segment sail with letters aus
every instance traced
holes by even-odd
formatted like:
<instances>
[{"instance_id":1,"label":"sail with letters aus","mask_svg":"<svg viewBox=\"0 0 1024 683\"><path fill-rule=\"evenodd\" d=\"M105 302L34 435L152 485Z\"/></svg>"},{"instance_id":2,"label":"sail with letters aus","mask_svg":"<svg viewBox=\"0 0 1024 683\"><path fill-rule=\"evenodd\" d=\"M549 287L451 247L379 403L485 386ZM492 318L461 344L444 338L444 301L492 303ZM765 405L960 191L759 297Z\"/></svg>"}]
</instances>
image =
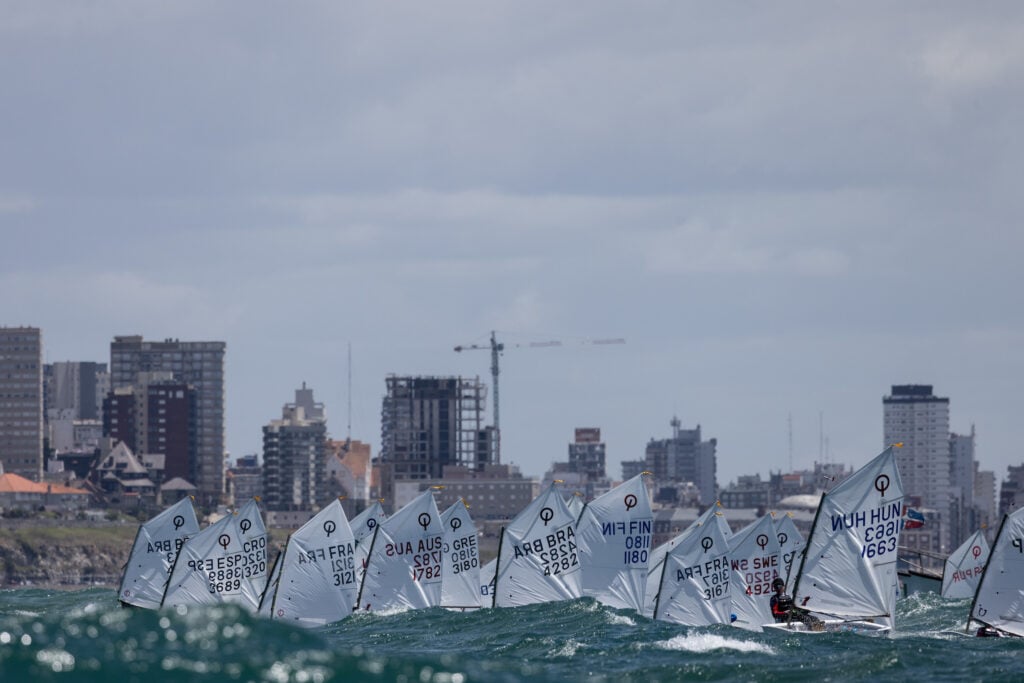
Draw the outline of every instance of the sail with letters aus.
<instances>
[{"instance_id":1,"label":"sail with letters aus","mask_svg":"<svg viewBox=\"0 0 1024 683\"><path fill-rule=\"evenodd\" d=\"M585 505L579 519L576 530L579 559L581 566L581 586L583 594L613 608L642 610L653 531L653 516L644 473L636 476L596 498Z\"/></svg>"},{"instance_id":2,"label":"sail with letters aus","mask_svg":"<svg viewBox=\"0 0 1024 683\"><path fill-rule=\"evenodd\" d=\"M1009 634L1024 636L1024 507L1004 516L992 546L990 554L974 597L968 621L969 628L971 619Z\"/></svg>"},{"instance_id":3,"label":"sail with letters aus","mask_svg":"<svg viewBox=\"0 0 1024 683\"><path fill-rule=\"evenodd\" d=\"M504 528L500 537L493 605L497 607L509 607L572 599L581 597L580 568L575 529L575 518L569 510L561 493L555 487L557 482L552 482L548 489L537 497Z\"/></svg>"},{"instance_id":4,"label":"sail with letters aus","mask_svg":"<svg viewBox=\"0 0 1024 683\"><path fill-rule=\"evenodd\" d=\"M380 502L375 500L373 504L356 515L350 522L350 526L357 544L374 533L378 525L386 520L387 517Z\"/></svg>"},{"instance_id":5,"label":"sail with letters aus","mask_svg":"<svg viewBox=\"0 0 1024 683\"><path fill-rule=\"evenodd\" d=\"M699 626L730 623L732 600L730 585L731 573L729 544L720 527L712 517L707 523L692 527L681 541L667 553L662 564L662 573L653 613L655 619L684 625Z\"/></svg>"},{"instance_id":6,"label":"sail with letters aus","mask_svg":"<svg viewBox=\"0 0 1024 683\"><path fill-rule=\"evenodd\" d=\"M737 616L734 625L750 630L761 631L762 625L773 620L770 608L770 599L773 594L772 581L782 575L782 554L775 528L774 520L769 512L736 534L729 540L730 556L732 572L730 589L732 594L733 613Z\"/></svg>"},{"instance_id":7,"label":"sail with letters aus","mask_svg":"<svg viewBox=\"0 0 1024 683\"><path fill-rule=\"evenodd\" d=\"M385 521L377 525L375 535L359 544L361 549L366 544L366 564L357 604L361 611L388 612L433 607L440 604L442 585L443 532L433 490L427 489Z\"/></svg>"},{"instance_id":8,"label":"sail with letters aus","mask_svg":"<svg viewBox=\"0 0 1024 683\"><path fill-rule=\"evenodd\" d=\"M805 542L793 519L792 513L781 514L772 513L775 521L774 527L782 555L782 566L780 570L780 574L786 582L786 592L790 595L795 578L796 569L801 561Z\"/></svg>"},{"instance_id":9,"label":"sail with letters aus","mask_svg":"<svg viewBox=\"0 0 1024 683\"><path fill-rule=\"evenodd\" d=\"M358 591L354 537L340 500L336 499L291 535L278 563L280 570L269 605L270 618L284 620L297 625L315 627L338 621L352 614Z\"/></svg>"},{"instance_id":10,"label":"sail with letters aus","mask_svg":"<svg viewBox=\"0 0 1024 683\"><path fill-rule=\"evenodd\" d=\"M941 591L942 597L959 599L973 597L990 554L990 548L983 531L979 529L951 554L945 561Z\"/></svg>"},{"instance_id":11,"label":"sail with letters aus","mask_svg":"<svg viewBox=\"0 0 1024 683\"><path fill-rule=\"evenodd\" d=\"M119 601L124 604L156 610L160 605L176 555L186 540L200 531L191 497L185 497L140 526L122 575L119 590Z\"/></svg>"},{"instance_id":12,"label":"sail with letters aus","mask_svg":"<svg viewBox=\"0 0 1024 683\"><path fill-rule=\"evenodd\" d=\"M268 575L267 547L268 534L256 500L251 500L239 510L222 518L186 541L182 546L175 561L161 606L232 603L240 605L256 613L267 583Z\"/></svg>"},{"instance_id":13,"label":"sail with letters aus","mask_svg":"<svg viewBox=\"0 0 1024 683\"><path fill-rule=\"evenodd\" d=\"M441 521L444 532L443 540L442 585L441 606L455 610L477 609L481 607L480 583L480 558L476 527L469 513L468 507L463 500L459 500L448 508L441 516Z\"/></svg>"},{"instance_id":14,"label":"sail with letters aus","mask_svg":"<svg viewBox=\"0 0 1024 683\"><path fill-rule=\"evenodd\" d=\"M498 558L494 557L481 568L479 578L480 582L479 589L481 608L489 608L493 606L493 599L495 583L495 572Z\"/></svg>"}]
</instances>

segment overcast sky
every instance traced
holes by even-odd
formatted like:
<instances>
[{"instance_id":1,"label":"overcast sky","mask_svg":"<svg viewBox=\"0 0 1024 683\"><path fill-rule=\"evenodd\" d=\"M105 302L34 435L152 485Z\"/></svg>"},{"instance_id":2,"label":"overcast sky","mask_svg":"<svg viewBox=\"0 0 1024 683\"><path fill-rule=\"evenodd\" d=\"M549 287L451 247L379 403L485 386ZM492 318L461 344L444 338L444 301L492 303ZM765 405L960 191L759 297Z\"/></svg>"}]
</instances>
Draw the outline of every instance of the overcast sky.
<instances>
[{"instance_id":1,"label":"overcast sky","mask_svg":"<svg viewBox=\"0 0 1024 683\"><path fill-rule=\"evenodd\" d=\"M381 402L388 373L479 376L491 384L487 351L453 352L455 344L487 344L491 329L509 346L501 360L503 459L538 477L552 460L565 460L575 426L600 426L613 478L621 461L642 458L647 440L670 437L672 416L718 440L718 482L723 486L740 474L810 466L822 456L857 467L883 449L882 398L895 383L924 383L950 399L952 430L977 430L977 459L1003 479L1007 465L1024 463L1024 250L1021 123L1024 110L1024 3L494 2L0 2L0 324L42 327L46 361L108 360L111 338L125 334L227 342L226 444L233 457L262 450L261 426L276 418L304 380L326 406L331 436L347 434L347 347L351 343L351 434L379 451ZM627 339L614 347L583 343L611 336ZM512 346L561 339L563 347Z\"/></svg>"}]
</instances>

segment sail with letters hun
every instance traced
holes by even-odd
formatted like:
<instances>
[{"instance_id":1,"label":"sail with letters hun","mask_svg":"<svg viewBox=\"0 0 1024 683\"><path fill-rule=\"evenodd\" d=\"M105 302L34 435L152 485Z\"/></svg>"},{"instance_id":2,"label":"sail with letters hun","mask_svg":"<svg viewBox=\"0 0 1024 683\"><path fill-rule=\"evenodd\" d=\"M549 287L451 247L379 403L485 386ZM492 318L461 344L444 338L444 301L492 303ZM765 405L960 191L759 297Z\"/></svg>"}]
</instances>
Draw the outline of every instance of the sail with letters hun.
<instances>
[{"instance_id":1,"label":"sail with letters hun","mask_svg":"<svg viewBox=\"0 0 1024 683\"><path fill-rule=\"evenodd\" d=\"M770 608L770 600L773 593L772 581L782 575L782 553L775 530L774 520L769 512L736 534L729 541L732 569L731 586L733 613L737 616L734 625L750 630L761 631L762 625L773 620Z\"/></svg>"},{"instance_id":2,"label":"sail with letters hun","mask_svg":"<svg viewBox=\"0 0 1024 683\"><path fill-rule=\"evenodd\" d=\"M160 605L176 555L186 540L199 532L199 526L191 498L185 497L140 526L121 579L119 591L119 601L124 604L156 610Z\"/></svg>"},{"instance_id":3,"label":"sail with letters hun","mask_svg":"<svg viewBox=\"0 0 1024 683\"><path fill-rule=\"evenodd\" d=\"M694 626L730 623L732 600L730 585L731 573L729 543L715 519L709 519L707 523L690 528L683 539L665 555L653 614L656 620Z\"/></svg>"},{"instance_id":4,"label":"sail with letters hun","mask_svg":"<svg viewBox=\"0 0 1024 683\"><path fill-rule=\"evenodd\" d=\"M975 594L968 621L969 628L971 619L1009 634L1024 636L1024 506L1010 514L1005 515L992 545L991 552Z\"/></svg>"},{"instance_id":5,"label":"sail with letters hun","mask_svg":"<svg viewBox=\"0 0 1024 683\"><path fill-rule=\"evenodd\" d=\"M945 561L941 591L942 597L959 599L973 597L979 583L990 553L990 548L983 531L979 529L951 554Z\"/></svg>"},{"instance_id":6,"label":"sail with letters hun","mask_svg":"<svg viewBox=\"0 0 1024 683\"><path fill-rule=\"evenodd\" d=\"M441 514L441 521L444 532L443 540L442 585L441 606L454 610L477 609L481 607L480 583L480 558L476 527L469 513L468 506L460 499Z\"/></svg>"}]
</instances>

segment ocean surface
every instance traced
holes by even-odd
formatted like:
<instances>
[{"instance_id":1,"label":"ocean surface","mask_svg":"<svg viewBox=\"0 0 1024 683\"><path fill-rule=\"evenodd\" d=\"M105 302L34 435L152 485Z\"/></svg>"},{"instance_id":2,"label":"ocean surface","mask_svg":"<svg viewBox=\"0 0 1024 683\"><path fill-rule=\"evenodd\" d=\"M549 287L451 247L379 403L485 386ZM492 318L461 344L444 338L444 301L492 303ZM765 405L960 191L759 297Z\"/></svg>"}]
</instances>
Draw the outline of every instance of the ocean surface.
<instances>
[{"instance_id":1,"label":"ocean surface","mask_svg":"<svg viewBox=\"0 0 1024 683\"><path fill-rule=\"evenodd\" d=\"M330 681L400 681L404 683L464 683L472 681L962 681L1024 681L1024 639L975 638L962 636L970 600L946 601L932 593L914 595L899 602L897 632L887 638L841 633L814 635L748 632L731 626L696 628L664 624L585 600L456 614L436 608L388 615L360 614L326 628L307 630L259 618L233 607L153 611L120 608L113 589L93 588L76 591L30 589L0 590L0 682L97 681L124 683L135 681L255 681L312 683Z\"/></svg>"}]
</instances>

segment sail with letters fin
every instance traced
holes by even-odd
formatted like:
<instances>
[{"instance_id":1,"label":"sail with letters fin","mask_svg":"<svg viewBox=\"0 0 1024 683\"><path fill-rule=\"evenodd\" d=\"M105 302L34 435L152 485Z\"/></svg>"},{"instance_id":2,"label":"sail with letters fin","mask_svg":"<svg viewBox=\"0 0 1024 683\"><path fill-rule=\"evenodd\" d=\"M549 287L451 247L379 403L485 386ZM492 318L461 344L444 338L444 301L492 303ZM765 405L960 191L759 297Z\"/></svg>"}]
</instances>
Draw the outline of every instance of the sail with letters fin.
<instances>
[{"instance_id":1,"label":"sail with letters fin","mask_svg":"<svg viewBox=\"0 0 1024 683\"><path fill-rule=\"evenodd\" d=\"M732 600L730 586L731 572L729 543L718 524L711 518L706 523L691 527L682 540L665 555L653 614L655 619L684 625L699 626L730 623Z\"/></svg>"},{"instance_id":2,"label":"sail with letters fin","mask_svg":"<svg viewBox=\"0 0 1024 683\"><path fill-rule=\"evenodd\" d=\"M968 598L974 595L990 553L990 548L983 531L979 529L951 554L945 561L941 591L942 598Z\"/></svg>"},{"instance_id":3,"label":"sail with letters fin","mask_svg":"<svg viewBox=\"0 0 1024 683\"><path fill-rule=\"evenodd\" d=\"M732 574L730 588L732 595L733 613L737 616L733 625L751 630L762 631L762 625L773 620L770 608L770 599L773 594L772 581L782 575L783 567L782 554L772 515L768 513L738 532L729 540Z\"/></svg>"},{"instance_id":4,"label":"sail with letters fin","mask_svg":"<svg viewBox=\"0 0 1024 683\"><path fill-rule=\"evenodd\" d=\"M582 594L610 607L640 611L643 607L653 527L653 518L648 491L644 478L648 472L636 476L596 498L585 505L578 521L576 532L581 574Z\"/></svg>"},{"instance_id":5,"label":"sail with letters fin","mask_svg":"<svg viewBox=\"0 0 1024 683\"><path fill-rule=\"evenodd\" d=\"M1024 506L1010 514L1005 515L992 545L991 551L974 597L968 621L968 629L971 619L1009 634L1024 636Z\"/></svg>"},{"instance_id":6,"label":"sail with letters fin","mask_svg":"<svg viewBox=\"0 0 1024 683\"><path fill-rule=\"evenodd\" d=\"M842 623L861 622L858 627L866 630L873 624L878 631L891 629L898 589L897 552L902 522L903 489L894 452L892 445L830 491L823 493L794 584L794 605Z\"/></svg>"},{"instance_id":7,"label":"sail with letters fin","mask_svg":"<svg viewBox=\"0 0 1024 683\"><path fill-rule=\"evenodd\" d=\"M359 610L378 612L434 607L440 604L442 587L443 532L432 489L427 489L385 521L377 525L374 535L360 543L360 550L366 545L366 563L357 604Z\"/></svg>"},{"instance_id":8,"label":"sail with letters fin","mask_svg":"<svg viewBox=\"0 0 1024 683\"><path fill-rule=\"evenodd\" d=\"M185 497L140 526L122 575L118 595L122 604L157 610L160 605L176 555L186 540L200 531L191 497Z\"/></svg>"},{"instance_id":9,"label":"sail with letters fin","mask_svg":"<svg viewBox=\"0 0 1024 683\"><path fill-rule=\"evenodd\" d=\"M444 531L443 542L442 585L441 606L452 610L480 609L481 605L480 559L477 531L465 501L460 499L446 510L441 516L442 527Z\"/></svg>"},{"instance_id":10,"label":"sail with letters fin","mask_svg":"<svg viewBox=\"0 0 1024 683\"><path fill-rule=\"evenodd\" d=\"M502 532L499 547L493 603L495 607L509 607L581 598L580 567L575 528L575 518L569 510L561 493L555 487L557 482L552 482L549 488L528 505Z\"/></svg>"},{"instance_id":11,"label":"sail with letters fin","mask_svg":"<svg viewBox=\"0 0 1024 683\"><path fill-rule=\"evenodd\" d=\"M251 500L239 510L222 518L186 541L177 556L161 606L216 604L228 603L240 605L256 613L268 579L268 534L256 500Z\"/></svg>"},{"instance_id":12,"label":"sail with letters fin","mask_svg":"<svg viewBox=\"0 0 1024 683\"><path fill-rule=\"evenodd\" d=\"M497 558L495 557L485 564L481 569L479 577L480 582L479 591L481 606L483 608L489 608L493 606L493 599L495 583L495 573L497 562Z\"/></svg>"},{"instance_id":13,"label":"sail with letters fin","mask_svg":"<svg viewBox=\"0 0 1024 683\"><path fill-rule=\"evenodd\" d=\"M779 573L786 582L786 593L791 594L792 587L795 580L796 571L802 558L805 541L793 520L792 513L787 512L783 514L772 513L775 521L774 527L781 552L782 565Z\"/></svg>"},{"instance_id":14,"label":"sail with letters fin","mask_svg":"<svg viewBox=\"0 0 1024 683\"><path fill-rule=\"evenodd\" d=\"M270 597L269 613L272 618L307 627L317 627L338 621L352 614L358 592L355 551L355 539L340 500L335 499L291 535L278 563L280 570Z\"/></svg>"}]
</instances>

